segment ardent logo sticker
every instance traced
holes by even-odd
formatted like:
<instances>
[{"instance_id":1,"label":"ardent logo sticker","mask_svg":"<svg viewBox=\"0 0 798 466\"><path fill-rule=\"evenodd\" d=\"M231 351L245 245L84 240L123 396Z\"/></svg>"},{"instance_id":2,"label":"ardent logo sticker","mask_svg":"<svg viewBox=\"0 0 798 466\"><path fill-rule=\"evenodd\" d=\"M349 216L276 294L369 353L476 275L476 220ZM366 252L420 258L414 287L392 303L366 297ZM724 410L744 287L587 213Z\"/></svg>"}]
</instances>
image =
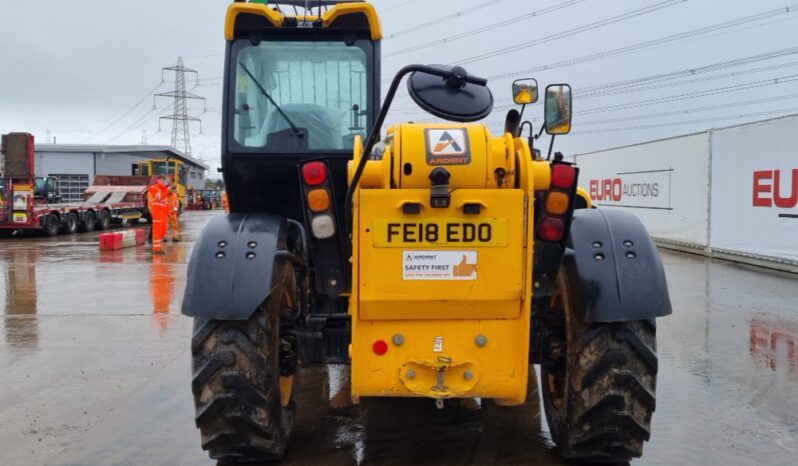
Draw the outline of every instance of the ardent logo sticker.
<instances>
[{"instance_id":1,"label":"ardent logo sticker","mask_svg":"<svg viewBox=\"0 0 798 466\"><path fill-rule=\"evenodd\" d=\"M427 161L428 165L466 165L471 163L471 156L468 136L466 128L453 128L451 129L426 129L425 133L427 152Z\"/></svg>"}]
</instances>

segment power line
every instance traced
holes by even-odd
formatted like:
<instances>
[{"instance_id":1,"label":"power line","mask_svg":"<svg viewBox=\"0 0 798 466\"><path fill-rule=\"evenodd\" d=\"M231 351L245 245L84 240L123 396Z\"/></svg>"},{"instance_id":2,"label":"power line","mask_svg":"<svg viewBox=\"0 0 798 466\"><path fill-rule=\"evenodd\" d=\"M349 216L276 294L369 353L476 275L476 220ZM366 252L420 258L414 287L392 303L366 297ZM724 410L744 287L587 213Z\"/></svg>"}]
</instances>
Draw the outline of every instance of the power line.
<instances>
[{"instance_id":1,"label":"power line","mask_svg":"<svg viewBox=\"0 0 798 466\"><path fill-rule=\"evenodd\" d=\"M146 119L159 110L165 110L154 107L143 115L129 126L113 137L107 140L105 144L109 144L142 124Z\"/></svg>"},{"instance_id":2,"label":"power line","mask_svg":"<svg viewBox=\"0 0 798 466\"><path fill-rule=\"evenodd\" d=\"M388 36L387 39L393 39L407 34L412 32L416 32L433 26L437 26L444 22L461 18L475 12L479 11L488 6L495 6L496 4L504 2L506 0L489 0L473 6L454 13L455 14L449 14L421 24L401 30Z\"/></svg>"},{"instance_id":3,"label":"power line","mask_svg":"<svg viewBox=\"0 0 798 466\"><path fill-rule=\"evenodd\" d=\"M798 46L739 58L708 65L631 79L600 84L574 89L574 99L583 99L606 96L678 86L700 82L733 77L791 67L798 65L796 61L764 67L711 76L692 80L673 82L666 82L683 78L778 58L798 54ZM391 110L399 113L419 109L415 106L410 107L397 107ZM508 105L497 105L493 110L500 110L517 106L512 103ZM505 104L512 101L512 99L502 99L496 104ZM656 86L643 86L648 83L663 83Z\"/></svg>"},{"instance_id":4,"label":"power line","mask_svg":"<svg viewBox=\"0 0 798 466\"><path fill-rule=\"evenodd\" d=\"M659 89L682 86L702 82L741 76L797 66L798 66L798 60L781 64L738 71L734 72L675 82L666 82L654 85L626 88L613 89L606 91L599 90L587 93L574 91L574 100L580 101L594 98L625 94L637 92L642 92ZM518 104L511 103L507 104L494 106L495 111L516 107ZM395 109L398 111L414 109L418 107ZM504 99L500 103L512 102L512 99ZM601 85L593 87L601 87Z\"/></svg>"},{"instance_id":5,"label":"power line","mask_svg":"<svg viewBox=\"0 0 798 466\"><path fill-rule=\"evenodd\" d=\"M592 54L558 62L551 63L516 71L489 76L488 79L496 79L509 78L520 75L569 66L632 53L682 40L698 37L716 32L723 31L783 15L788 15L798 11L798 3L789 6L727 21L681 33L658 38Z\"/></svg>"},{"instance_id":6,"label":"power line","mask_svg":"<svg viewBox=\"0 0 798 466\"><path fill-rule=\"evenodd\" d=\"M790 100L798 98L798 94L794 93L784 95L723 104L658 113L654 114L640 115L593 121L578 121L578 127L598 125L634 120L638 120L658 118L704 112L737 107L741 107L785 100Z\"/></svg>"},{"instance_id":7,"label":"power line","mask_svg":"<svg viewBox=\"0 0 798 466\"><path fill-rule=\"evenodd\" d=\"M533 68L490 76L486 77L490 80L508 78L561 67L565 67L601 59L633 53L649 48L664 46L678 40L693 40L706 38L700 36L723 30L722 34L739 31L755 27L760 27L772 23L763 23L733 30L729 29L767 19L780 15L797 12L798 4L787 7L768 11L758 14L744 17L675 35L668 36L615 49L544 65ZM784 49L784 54L795 53L792 49ZM399 93L396 98L407 97L406 93ZM781 20L795 19L791 17Z\"/></svg>"},{"instance_id":8,"label":"power line","mask_svg":"<svg viewBox=\"0 0 798 466\"><path fill-rule=\"evenodd\" d=\"M162 81L155 81L141 99L137 101L121 114L121 115L106 126L87 137L80 142L81 144L86 142L113 127L137 108L149 97L150 97L155 90L162 84Z\"/></svg>"},{"instance_id":9,"label":"power line","mask_svg":"<svg viewBox=\"0 0 798 466\"><path fill-rule=\"evenodd\" d=\"M589 115L646 106L679 101L752 89L776 85L798 81L798 75L788 75L779 77L747 83L721 87L705 90L676 95L638 101L622 104L593 108L575 112L574 115ZM515 107L515 103L510 105L495 107L494 112L500 110ZM434 120L436 118L424 118L416 121L422 122ZM541 120L540 118L533 118L529 121L534 122ZM493 116L498 114L492 113Z\"/></svg>"},{"instance_id":10,"label":"power line","mask_svg":"<svg viewBox=\"0 0 798 466\"><path fill-rule=\"evenodd\" d=\"M578 94L580 100L612 95L624 94L654 90L670 87L679 86L723 79L742 76L798 66L798 60L781 64L738 71L693 79L668 83L664 83L647 86L636 87L625 89L621 89L608 93L598 91L594 93L586 94Z\"/></svg>"},{"instance_id":11,"label":"power line","mask_svg":"<svg viewBox=\"0 0 798 466\"><path fill-rule=\"evenodd\" d=\"M381 12L386 13L405 6L411 3L413 3L418 0L409 0L402 2L391 7L386 8Z\"/></svg>"},{"instance_id":12,"label":"power line","mask_svg":"<svg viewBox=\"0 0 798 466\"><path fill-rule=\"evenodd\" d=\"M789 75L776 78L729 86L671 96L668 96L628 103L590 109L585 110L577 113L583 115L587 115L625 109L634 108L662 103L672 102L713 95L723 94L731 92L746 90L798 81L798 75Z\"/></svg>"},{"instance_id":13,"label":"power line","mask_svg":"<svg viewBox=\"0 0 798 466\"><path fill-rule=\"evenodd\" d=\"M553 12L576 4L582 3L587 0L568 0L549 7L509 19L490 24L446 37L385 54L382 58L391 58L400 55L455 41L460 39L496 29L497 28L509 25L535 17L543 16L547 13ZM457 19L458 16L452 16L450 15L442 19L438 19L436 25L445 20ZM423 25L419 25L414 28L409 28L414 30L421 29ZM685 0L669 0L672 1L687 1ZM498 2L484 2L489 4Z\"/></svg>"},{"instance_id":14,"label":"power line","mask_svg":"<svg viewBox=\"0 0 798 466\"><path fill-rule=\"evenodd\" d=\"M579 131L575 131L569 134L579 135L588 134L595 134L615 132L619 132L677 126L728 120L747 118L777 114L783 114L785 115L798 112L798 107L750 113L709 118L692 120L685 120L681 121L624 127Z\"/></svg>"},{"instance_id":15,"label":"power line","mask_svg":"<svg viewBox=\"0 0 798 466\"><path fill-rule=\"evenodd\" d=\"M587 95L608 89L617 89L641 86L648 84L678 79L726 69L773 59L786 57L792 55L798 54L798 46L769 52L748 56L722 62L715 63L708 65L633 79L607 83L581 88L574 95Z\"/></svg>"},{"instance_id":16,"label":"power line","mask_svg":"<svg viewBox=\"0 0 798 466\"><path fill-rule=\"evenodd\" d=\"M711 71L715 71L733 66L723 66L711 65L682 72L674 73L666 73L650 77L585 87L580 90L574 90L574 100L580 100L653 90L680 86L741 76L797 66L798 60L780 64L703 77L694 79L671 82L666 81ZM762 57L767 56L767 58L752 60L733 60L725 63L735 62L734 66L752 63L766 59L780 58L788 55L784 53L776 52L757 56ZM512 103L508 105L498 105L493 109L500 110L517 106ZM659 84L644 86L638 85L649 82L659 82ZM798 47L791 49L784 49L794 53L798 53ZM511 102L511 99L503 99L500 103ZM662 77L668 77L665 79L658 79Z\"/></svg>"},{"instance_id":17,"label":"power line","mask_svg":"<svg viewBox=\"0 0 798 466\"><path fill-rule=\"evenodd\" d=\"M467 64L507 54L516 51L561 39L589 31L612 25L621 22L678 5L686 2L688 0L668 0L624 13L568 30L500 49L458 60L455 64Z\"/></svg>"}]
</instances>

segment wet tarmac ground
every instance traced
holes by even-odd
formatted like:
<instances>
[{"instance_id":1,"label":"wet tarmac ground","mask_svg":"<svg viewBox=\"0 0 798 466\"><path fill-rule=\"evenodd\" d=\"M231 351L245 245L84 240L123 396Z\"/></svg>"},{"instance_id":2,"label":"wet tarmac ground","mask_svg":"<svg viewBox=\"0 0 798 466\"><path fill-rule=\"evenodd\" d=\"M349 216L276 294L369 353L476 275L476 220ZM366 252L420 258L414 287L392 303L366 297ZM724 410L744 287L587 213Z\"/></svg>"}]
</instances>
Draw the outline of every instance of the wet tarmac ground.
<instances>
[{"instance_id":1,"label":"wet tarmac ground","mask_svg":"<svg viewBox=\"0 0 798 466\"><path fill-rule=\"evenodd\" d=\"M199 445L190 391L190 320L179 314L189 253L203 225L215 212L187 212L182 218L184 242L166 245L167 255L153 259L144 247L104 253L98 252L96 233L50 238L0 238L0 307L4 308L0 329L0 465L213 465ZM662 251L675 314L658 322L659 375L652 438L633 465L747 464L798 465L798 276ZM511 408L485 403L449 404L439 412L429 400L366 400L357 407L347 404L346 367L316 367L301 373L298 419L284 465L484 464L541 465L563 464L556 456L541 414L536 386L531 387L527 405Z\"/></svg>"}]
</instances>

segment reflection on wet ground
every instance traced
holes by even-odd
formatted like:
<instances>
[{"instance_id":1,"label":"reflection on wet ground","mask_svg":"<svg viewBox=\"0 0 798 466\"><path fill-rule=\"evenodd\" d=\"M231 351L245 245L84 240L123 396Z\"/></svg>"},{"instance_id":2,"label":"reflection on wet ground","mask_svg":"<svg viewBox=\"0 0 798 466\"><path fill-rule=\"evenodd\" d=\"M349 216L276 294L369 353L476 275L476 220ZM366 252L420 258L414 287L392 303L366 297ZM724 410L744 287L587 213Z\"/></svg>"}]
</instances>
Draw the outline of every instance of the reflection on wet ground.
<instances>
[{"instance_id":1,"label":"reflection on wet ground","mask_svg":"<svg viewBox=\"0 0 798 466\"><path fill-rule=\"evenodd\" d=\"M25 250L3 249L2 254L7 261L4 268L5 290L5 329L6 341L10 346L29 347L35 348L38 342L37 315L36 250Z\"/></svg>"},{"instance_id":2,"label":"reflection on wet ground","mask_svg":"<svg viewBox=\"0 0 798 466\"><path fill-rule=\"evenodd\" d=\"M179 315L187 262L196 236L213 213L190 212L183 215L184 243L168 244L166 256L153 259L144 247L101 253L97 250L96 233L54 238L0 238L0 303L4 314L0 328L0 465L213 465L199 446L190 393L190 320ZM798 277L682 254L663 252L675 313L658 323L660 371L652 438L638 464L797 464L798 448ZM440 412L427 400L368 399L356 406L349 404L346 366L305 368L300 378L298 419L284 464L563 464L553 453L535 385L524 407L499 407L489 401L450 403Z\"/></svg>"}]
</instances>

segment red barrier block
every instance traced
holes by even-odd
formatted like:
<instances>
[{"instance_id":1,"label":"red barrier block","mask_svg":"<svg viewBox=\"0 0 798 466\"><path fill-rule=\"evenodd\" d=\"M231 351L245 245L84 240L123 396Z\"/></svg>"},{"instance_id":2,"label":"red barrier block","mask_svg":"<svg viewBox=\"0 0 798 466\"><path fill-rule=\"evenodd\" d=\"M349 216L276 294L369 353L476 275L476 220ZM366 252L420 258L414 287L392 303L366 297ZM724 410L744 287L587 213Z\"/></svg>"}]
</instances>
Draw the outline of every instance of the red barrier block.
<instances>
[{"instance_id":1,"label":"red barrier block","mask_svg":"<svg viewBox=\"0 0 798 466\"><path fill-rule=\"evenodd\" d=\"M99 249L102 251L108 251L115 250L142 245L146 243L146 231L141 229L118 232L104 233L99 235Z\"/></svg>"},{"instance_id":2,"label":"red barrier block","mask_svg":"<svg viewBox=\"0 0 798 466\"><path fill-rule=\"evenodd\" d=\"M100 251L107 251L120 249L123 247L123 243L122 236L121 232L113 232L109 233L103 233L98 236L99 240L99 247Z\"/></svg>"},{"instance_id":3,"label":"red barrier block","mask_svg":"<svg viewBox=\"0 0 798 466\"><path fill-rule=\"evenodd\" d=\"M136 245L142 245L146 243L146 236L147 238L146 231L143 229L137 229L135 231Z\"/></svg>"}]
</instances>

